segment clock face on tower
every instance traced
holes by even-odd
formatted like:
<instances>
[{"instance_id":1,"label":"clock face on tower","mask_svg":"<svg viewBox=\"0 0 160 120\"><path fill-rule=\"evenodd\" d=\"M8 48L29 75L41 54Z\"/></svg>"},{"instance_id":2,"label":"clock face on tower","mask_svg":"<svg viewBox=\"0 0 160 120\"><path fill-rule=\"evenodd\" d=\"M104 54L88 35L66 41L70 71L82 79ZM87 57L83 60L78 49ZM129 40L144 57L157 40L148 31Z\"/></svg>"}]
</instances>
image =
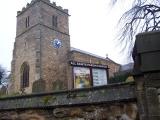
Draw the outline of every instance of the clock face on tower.
<instances>
[{"instance_id":1,"label":"clock face on tower","mask_svg":"<svg viewBox=\"0 0 160 120\"><path fill-rule=\"evenodd\" d=\"M58 48L62 47L62 43L61 40L57 39L53 39L55 40L51 41L53 47L58 49Z\"/></svg>"}]
</instances>

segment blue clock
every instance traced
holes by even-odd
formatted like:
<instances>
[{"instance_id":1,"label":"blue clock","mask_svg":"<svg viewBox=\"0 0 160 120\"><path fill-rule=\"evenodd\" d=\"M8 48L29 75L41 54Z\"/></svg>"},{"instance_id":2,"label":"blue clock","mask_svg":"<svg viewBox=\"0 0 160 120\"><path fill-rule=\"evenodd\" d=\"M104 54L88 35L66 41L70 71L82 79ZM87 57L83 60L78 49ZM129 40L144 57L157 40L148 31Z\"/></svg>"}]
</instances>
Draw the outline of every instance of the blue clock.
<instances>
[{"instance_id":1,"label":"blue clock","mask_svg":"<svg viewBox=\"0 0 160 120\"><path fill-rule=\"evenodd\" d=\"M62 47L62 43L61 40L57 39L53 39L55 40L51 41L53 47L58 49L58 48Z\"/></svg>"}]
</instances>

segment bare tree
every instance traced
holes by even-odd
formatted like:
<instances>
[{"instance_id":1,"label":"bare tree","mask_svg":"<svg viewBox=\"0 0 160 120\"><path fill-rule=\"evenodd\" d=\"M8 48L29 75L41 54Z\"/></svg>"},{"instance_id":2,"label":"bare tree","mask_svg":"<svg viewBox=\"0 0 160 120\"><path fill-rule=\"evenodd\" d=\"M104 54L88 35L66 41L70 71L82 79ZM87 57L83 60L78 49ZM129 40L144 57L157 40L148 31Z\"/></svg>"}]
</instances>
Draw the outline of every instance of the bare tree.
<instances>
[{"instance_id":1,"label":"bare tree","mask_svg":"<svg viewBox=\"0 0 160 120\"><path fill-rule=\"evenodd\" d=\"M0 84L2 84L2 81L5 76L5 71L0 65Z\"/></svg>"},{"instance_id":2,"label":"bare tree","mask_svg":"<svg viewBox=\"0 0 160 120\"><path fill-rule=\"evenodd\" d=\"M132 8L125 12L120 19L120 23L124 26L122 26L120 34L119 39L121 42L124 41L128 42L128 39L130 43L134 43L134 38L137 33L142 32L155 31L160 30L160 0L134 0L132 4ZM112 0L112 5L116 4L117 2L117 0ZM123 2L125 1L120 0Z\"/></svg>"},{"instance_id":3,"label":"bare tree","mask_svg":"<svg viewBox=\"0 0 160 120\"><path fill-rule=\"evenodd\" d=\"M0 67L0 85L6 85L8 83L9 79L9 75L7 75L7 71L1 66Z\"/></svg>"}]
</instances>

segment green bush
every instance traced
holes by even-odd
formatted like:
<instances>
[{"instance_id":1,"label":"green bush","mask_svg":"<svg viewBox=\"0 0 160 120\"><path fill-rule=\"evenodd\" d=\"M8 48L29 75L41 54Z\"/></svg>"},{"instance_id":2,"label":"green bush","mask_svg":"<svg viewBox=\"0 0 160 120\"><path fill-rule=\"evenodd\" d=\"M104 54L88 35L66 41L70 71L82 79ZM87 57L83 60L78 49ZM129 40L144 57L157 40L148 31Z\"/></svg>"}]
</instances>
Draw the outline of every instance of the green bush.
<instances>
[{"instance_id":1,"label":"green bush","mask_svg":"<svg viewBox=\"0 0 160 120\"><path fill-rule=\"evenodd\" d=\"M120 73L116 75L115 76L110 78L108 81L109 84L118 83L125 82L127 78L132 74L129 73Z\"/></svg>"}]
</instances>

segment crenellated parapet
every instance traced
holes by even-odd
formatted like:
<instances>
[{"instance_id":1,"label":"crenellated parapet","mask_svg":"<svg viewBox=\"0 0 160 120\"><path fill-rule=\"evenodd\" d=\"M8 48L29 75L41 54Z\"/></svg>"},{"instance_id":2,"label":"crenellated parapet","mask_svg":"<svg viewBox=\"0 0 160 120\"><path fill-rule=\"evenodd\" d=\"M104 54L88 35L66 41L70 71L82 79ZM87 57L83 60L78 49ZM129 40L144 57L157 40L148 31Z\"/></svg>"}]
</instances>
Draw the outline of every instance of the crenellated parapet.
<instances>
[{"instance_id":1,"label":"crenellated parapet","mask_svg":"<svg viewBox=\"0 0 160 120\"><path fill-rule=\"evenodd\" d=\"M38 2L42 2L51 6L52 7L53 7L59 10L64 13L68 14L68 9L64 9L60 6L57 6L55 2L52 2L51 4L50 0L32 0L31 3L26 3L28 4L24 7L23 7L21 11L17 11L17 16L18 16L24 12L25 11L36 3Z\"/></svg>"}]
</instances>

